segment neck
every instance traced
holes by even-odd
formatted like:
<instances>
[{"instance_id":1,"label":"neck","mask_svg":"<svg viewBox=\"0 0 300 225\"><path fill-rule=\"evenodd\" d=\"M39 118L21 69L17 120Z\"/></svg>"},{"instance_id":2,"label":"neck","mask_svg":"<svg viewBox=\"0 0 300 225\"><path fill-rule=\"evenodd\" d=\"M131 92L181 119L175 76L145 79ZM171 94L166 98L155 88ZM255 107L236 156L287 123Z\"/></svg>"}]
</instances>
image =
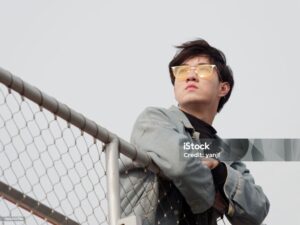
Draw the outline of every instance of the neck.
<instances>
[{"instance_id":1,"label":"neck","mask_svg":"<svg viewBox=\"0 0 300 225\"><path fill-rule=\"evenodd\" d=\"M185 112L194 116L199 119L200 119L205 122L211 125L212 125L214 118L216 114L217 113L215 109L211 109L208 107L198 106L196 107L188 105L184 105L186 106L179 106L180 109Z\"/></svg>"}]
</instances>

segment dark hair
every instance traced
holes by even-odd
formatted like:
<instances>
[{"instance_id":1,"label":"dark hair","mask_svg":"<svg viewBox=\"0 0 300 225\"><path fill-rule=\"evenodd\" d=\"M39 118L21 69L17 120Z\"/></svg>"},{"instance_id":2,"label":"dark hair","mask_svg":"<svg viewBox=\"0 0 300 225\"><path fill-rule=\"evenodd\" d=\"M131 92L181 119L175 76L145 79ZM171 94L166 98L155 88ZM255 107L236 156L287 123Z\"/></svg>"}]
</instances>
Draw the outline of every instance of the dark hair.
<instances>
[{"instance_id":1,"label":"dark hair","mask_svg":"<svg viewBox=\"0 0 300 225\"><path fill-rule=\"evenodd\" d=\"M216 65L218 73L219 79L223 82L228 82L230 86L230 89L226 96L222 97L219 102L218 109L217 107L217 112L221 112L220 111L228 100L231 94L234 84L233 73L230 67L226 63L226 58L223 52L209 45L205 40L201 39L197 39L197 40L186 42L179 46L175 46L179 49L178 51L172 60L169 64L169 71L172 84L174 85L175 78L171 67L181 65L185 61L192 58L203 55L207 56L212 63Z\"/></svg>"}]
</instances>

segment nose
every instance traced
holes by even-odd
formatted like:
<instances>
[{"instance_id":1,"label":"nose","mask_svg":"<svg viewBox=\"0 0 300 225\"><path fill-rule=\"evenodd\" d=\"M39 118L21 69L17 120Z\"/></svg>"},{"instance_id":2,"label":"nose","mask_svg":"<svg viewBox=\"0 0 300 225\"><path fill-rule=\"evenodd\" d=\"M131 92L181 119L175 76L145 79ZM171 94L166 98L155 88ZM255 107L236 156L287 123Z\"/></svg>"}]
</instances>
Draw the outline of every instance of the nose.
<instances>
[{"instance_id":1,"label":"nose","mask_svg":"<svg viewBox=\"0 0 300 225\"><path fill-rule=\"evenodd\" d=\"M196 69L192 67L191 67L188 72L187 76L186 81L198 81L198 76L196 72Z\"/></svg>"}]
</instances>

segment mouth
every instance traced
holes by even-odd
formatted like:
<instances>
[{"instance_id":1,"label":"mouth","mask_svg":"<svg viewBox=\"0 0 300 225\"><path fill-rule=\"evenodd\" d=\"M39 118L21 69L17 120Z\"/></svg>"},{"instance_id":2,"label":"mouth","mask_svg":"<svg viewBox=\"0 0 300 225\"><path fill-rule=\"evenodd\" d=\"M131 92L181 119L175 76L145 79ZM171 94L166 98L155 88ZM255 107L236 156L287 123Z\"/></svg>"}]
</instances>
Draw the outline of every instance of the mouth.
<instances>
[{"instance_id":1,"label":"mouth","mask_svg":"<svg viewBox=\"0 0 300 225\"><path fill-rule=\"evenodd\" d=\"M185 89L188 90L194 90L199 88L197 86L193 84L188 84L190 85L187 85Z\"/></svg>"}]
</instances>

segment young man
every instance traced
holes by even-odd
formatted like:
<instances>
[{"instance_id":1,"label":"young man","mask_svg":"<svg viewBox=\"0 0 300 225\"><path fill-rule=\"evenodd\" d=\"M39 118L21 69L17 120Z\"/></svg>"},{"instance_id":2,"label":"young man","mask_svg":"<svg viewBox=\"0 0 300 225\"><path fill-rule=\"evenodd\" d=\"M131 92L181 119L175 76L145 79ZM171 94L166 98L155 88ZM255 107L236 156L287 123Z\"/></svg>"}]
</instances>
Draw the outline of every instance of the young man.
<instances>
[{"instance_id":1,"label":"young man","mask_svg":"<svg viewBox=\"0 0 300 225\"><path fill-rule=\"evenodd\" d=\"M149 107L138 117L132 132L131 142L138 150L147 152L154 162L161 169L161 176L155 176L150 172L142 169L124 159L121 168L121 193L123 214L127 215L132 213L141 216L144 224L183 225L206 225L217 224L218 217L225 215L232 224L254 225L261 224L269 211L269 201L260 187L256 185L249 171L243 163L239 162L219 161L223 158L205 160L200 157L184 157L184 146L188 143L199 144L202 139L218 139L216 130L211 126L215 117L229 99L234 83L232 72L226 62L225 55L219 50L209 45L205 40L200 39L179 45L179 50L169 65L169 70L178 107L173 106L169 109Z\"/></svg>"}]
</instances>

